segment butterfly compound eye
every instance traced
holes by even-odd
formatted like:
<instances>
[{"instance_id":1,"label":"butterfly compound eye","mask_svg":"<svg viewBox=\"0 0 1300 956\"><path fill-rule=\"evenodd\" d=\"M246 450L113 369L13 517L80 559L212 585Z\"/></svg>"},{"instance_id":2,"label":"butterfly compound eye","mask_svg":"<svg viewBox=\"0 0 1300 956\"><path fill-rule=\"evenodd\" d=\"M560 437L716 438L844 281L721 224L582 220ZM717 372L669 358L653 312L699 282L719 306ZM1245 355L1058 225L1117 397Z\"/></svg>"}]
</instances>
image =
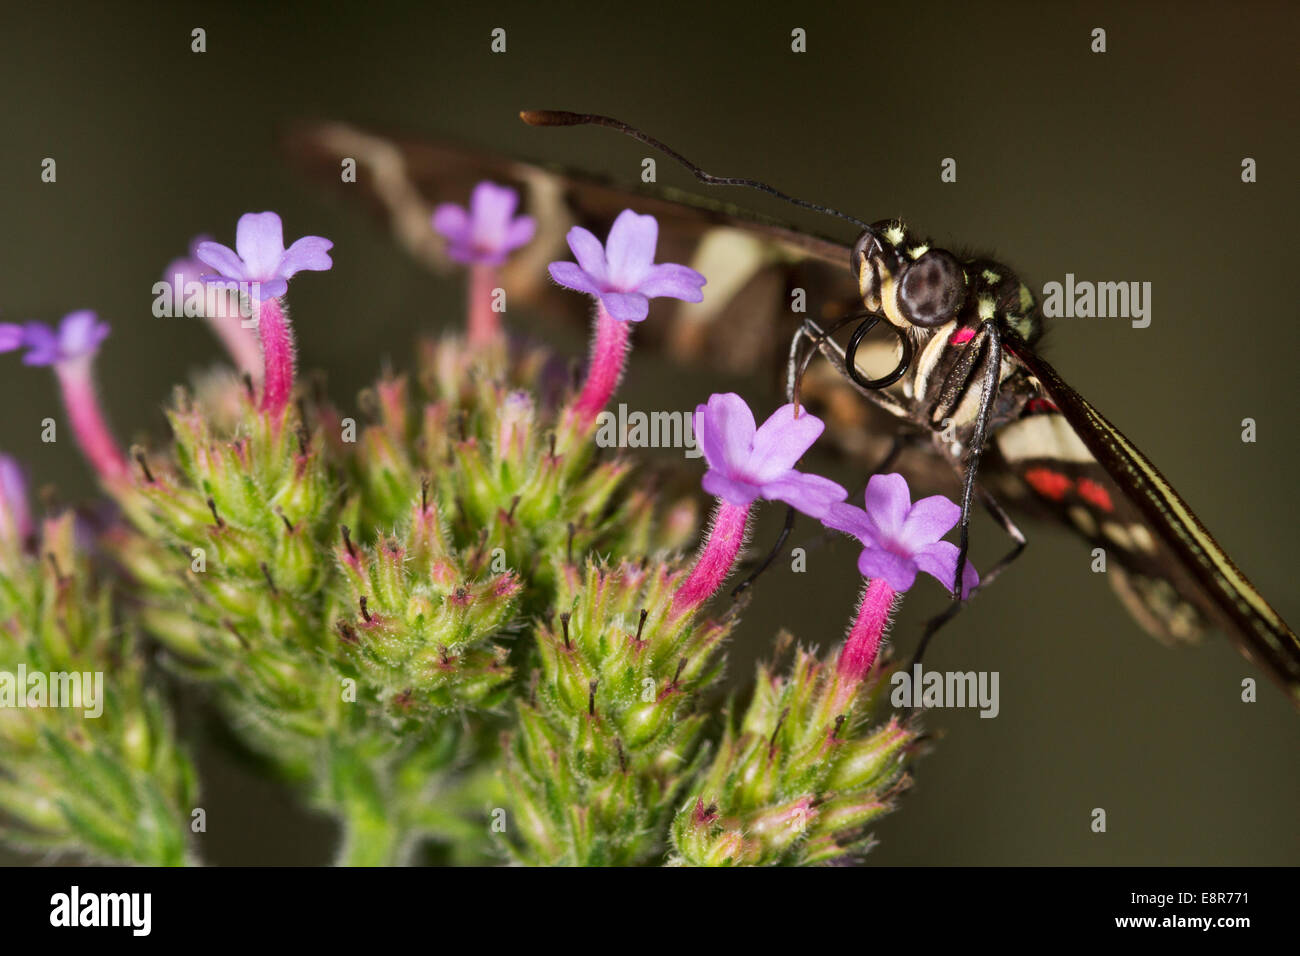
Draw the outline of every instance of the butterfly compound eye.
<instances>
[{"instance_id":1,"label":"butterfly compound eye","mask_svg":"<svg viewBox=\"0 0 1300 956\"><path fill-rule=\"evenodd\" d=\"M965 277L960 264L952 254L940 249L933 249L925 253L909 265L902 277L898 292L899 309L905 319L917 326L928 328L942 324L953 317L965 297L966 287Z\"/></svg>"}]
</instances>

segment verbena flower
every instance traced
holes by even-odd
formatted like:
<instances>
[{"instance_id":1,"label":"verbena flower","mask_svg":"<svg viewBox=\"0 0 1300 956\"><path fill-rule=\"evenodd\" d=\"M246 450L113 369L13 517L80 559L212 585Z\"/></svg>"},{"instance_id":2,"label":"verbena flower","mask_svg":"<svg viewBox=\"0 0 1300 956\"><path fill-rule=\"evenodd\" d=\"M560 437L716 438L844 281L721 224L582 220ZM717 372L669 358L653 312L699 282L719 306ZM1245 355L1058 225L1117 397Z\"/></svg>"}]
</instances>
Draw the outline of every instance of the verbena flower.
<instances>
[{"instance_id":1,"label":"verbena flower","mask_svg":"<svg viewBox=\"0 0 1300 956\"><path fill-rule=\"evenodd\" d=\"M747 403L737 393L713 394L707 404L696 407L694 422L695 435L709 467L701 482L707 492L734 505L744 506L759 498L782 501L813 517L822 519L833 505L846 499L847 490L825 477L799 472L793 467L824 431L823 421L791 404L780 407L759 428Z\"/></svg>"},{"instance_id":2,"label":"verbena flower","mask_svg":"<svg viewBox=\"0 0 1300 956\"><path fill-rule=\"evenodd\" d=\"M237 223L236 252L216 242L201 242L196 249L197 258L218 271L217 281L238 282L243 292L258 300L257 323L264 367L262 409L278 416L288 404L293 388L295 351L294 340L289 320L278 300L287 290L287 280L301 270L325 271L333 267L328 251L334 244L329 240L315 236L302 237L285 250L281 218L273 212L243 214Z\"/></svg>"},{"instance_id":3,"label":"verbena flower","mask_svg":"<svg viewBox=\"0 0 1300 956\"><path fill-rule=\"evenodd\" d=\"M96 392L93 374L93 358L111 329L91 311L81 310L66 315L55 328L34 320L21 326L10 324L0 325L0 352L25 348L24 365L53 367L59 382L66 410L79 445L102 479L112 481L125 475L127 471L126 459L108 427Z\"/></svg>"},{"instance_id":4,"label":"verbena flower","mask_svg":"<svg viewBox=\"0 0 1300 956\"><path fill-rule=\"evenodd\" d=\"M300 271L327 271L333 266L328 252L333 246L332 241L318 236L309 236L298 239L286 250L284 245L282 221L275 212L245 213L237 223L235 250L216 242L200 242L195 251L197 258L217 272L216 279L246 284L249 293L263 299L281 297L287 290L288 279Z\"/></svg>"},{"instance_id":5,"label":"verbena flower","mask_svg":"<svg viewBox=\"0 0 1300 956\"><path fill-rule=\"evenodd\" d=\"M932 496L912 503L906 479L900 474L872 475L865 492L866 511L843 502L832 506L822 522L828 527L853 535L865 546L858 561L859 570L868 580L853 627L837 661L838 687L835 706L844 708L876 660L891 614L901 594L912 586L919 571L932 575L950 591L956 576L958 546L940 539L959 521L962 509L944 496ZM963 598L979 583L977 573L967 560L962 574Z\"/></svg>"},{"instance_id":6,"label":"verbena flower","mask_svg":"<svg viewBox=\"0 0 1300 956\"><path fill-rule=\"evenodd\" d=\"M693 269L676 263L653 264L659 226L655 218L626 209L617 216L604 246L591 232L578 226L571 229L566 238L578 262L552 262L548 268L553 279L562 286L594 296L598 304L595 333L586 381L569 414L579 431L587 429L606 406L623 374L629 343L630 323L646 319L650 297L671 297L691 302L702 302L705 278Z\"/></svg>"},{"instance_id":7,"label":"verbena flower","mask_svg":"<svg viewBox=\"0 0 1300 956\"><path fill-rule=\"evenodd\" d=\"M536 231L536 221L530 216L514 216L520 198L515 190L486 181L476 184L471 196L468 209L447 202L436 207L432 219L433 228L448 240L447 253L453 260L466 264L501 265L509 253L531 241Z\"/></svg>"},{"instance_id":8,"label":"verbena flower","mask_svg":"<svg viewBox=\"0 0 1300 956\"><path fill-rule=\"evenodd\" d=\"M900 474L872 475L865 494L866 511L844 502L834 505L822 519L826 526L852 535L864 545L858 564L860 572L868 578L885 580L895 592L904 592L912 586L919 571L930 574L951 591L956 576L957 546L941 539L959 522L962 509L944 496L932 496L912 503L906 479ZM963 570L963 598L978 584L978 574L968 561Z\"/></svg>"},{"instance_id":9,"label":"verbena flower","mask_svg":"<svg viewBox=\"0 0 1300 956\"><path fill-rule=\"evenodd\" d=\"M447 239L447 252L450 258L470 266L469 278L467 338L472 346L484 346L500 340L502 336L501 322L494 302L498 279L498 268L510 253L531 241L536 229L536 222L530 216L515 216L519 198L515 190L483 180L472 191L468 209L451 203L438 205L432 217L433 228Z\"/></svg>"},{"instance_id":10,"label":"verbena flower","mask_svg":"<svg viewBox=\"0 0 1300 956\"><path fill-rule=\"evenodd\" d=\"M551 276L559 285L595 296L611 317L618 320L639 322L647 318L650 298L670 297L689 302L702 302L705 277L687 266L672 263L654 264L658 230L657 220L652 215L640 215L627 208L615 220L604 245L588 230L575 226L567 233L567 241L578 262L553 262L548 267Z\"/></svg>"},{"instance_id":11,"label":"verbena flower","mask_svg":"<svg viewBox=\"0 0 1300 956\"><path fill-rule=\"evenodd\" d=\"M67 314L55 328L42 322L32 321L22 325L8 324L0 325L0 352L23 348L28 349L22 361L29 366L52 366L62 363L70 363L82 358L92 357L110 330L108 325L99 321L94 311L83 310Z\"/></svg>"},{"instance_id":12,"label":"verbena flower","mask_svg":"<svg viewBox=\"0 0 1300 956\"><path fill-rule=\"evenodd\" d=\"M674 596L674 613L683 613L700 605L716 592L732 569L743 543L751 505L758 498L782 501L811 516L820 518L848 495L845 489L829 479L796 471L794 465L823 432L823 421L788 404L781 407L759 428L748 405L738 394L713 394L706 405L697 406L694 422L696 438L710 468L702 479L703 488L720 499L714 522L695 566Z\"/></svg>"}]
</instances>

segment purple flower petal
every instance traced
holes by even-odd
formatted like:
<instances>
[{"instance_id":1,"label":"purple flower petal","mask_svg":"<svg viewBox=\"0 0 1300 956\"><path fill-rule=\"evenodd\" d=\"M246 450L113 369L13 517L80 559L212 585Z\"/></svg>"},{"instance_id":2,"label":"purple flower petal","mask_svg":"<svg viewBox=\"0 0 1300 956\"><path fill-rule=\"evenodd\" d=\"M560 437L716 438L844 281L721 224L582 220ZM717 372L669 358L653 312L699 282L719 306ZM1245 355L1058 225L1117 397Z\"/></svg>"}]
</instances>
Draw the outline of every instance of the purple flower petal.
<instances>
[{"instance_id":1,"label":"purple flower petal","mask_svg":"<svg viewBox=\"0 0 1300 956\"><path fill-rule=\"evenodd\" d=\"M778 477L789 471L824 431L823 421L801 409L796 417L796 407L790 403L776 410L757 430L753 438L747 473L755 480L761 483Z\"/></svg>"},{"instance_id":2,"label":"purple flower petal","mask_svg":"<svg viewBox=\"0 0 1300 956\"><path fill-rule=\"evenodd\" d=\"M484 180L478 183L472 192L468 209L452 204L441 204L436 208L432 218L433 228L448 240L447 253L453 260L467 264L500 265L509 252L530 241L535 231L535 223L528 217L514 217L520 198L516 190Z\"/></svg>"},{"instance_id":3,"label":"purple flower petal","mask_svg":"<svg viewBox=\"0 0 1300 956\"><path fill-rule=\"evenodd\" d=\"M912 504L906 481L900 474L872 476L868 484L865 512L850 505L832 505L822 520L825 526L853 535L865 546L859 560L859 568L865 576L883 578L898 592L910 587L918 570L931 574L950 590L956 567L957 546L939 539L951 529L960 517L960 508L943 496L933 496ZM968 561L963 573L963 597L978 584L978 574Z\"/></svg>"},{"instance_id":4,"label":"purple flower petal","mask_svg":"<svg viewBox=\"0 0 1300 956\"><path fill-rule=\"evenodd\" d=\"M567 234L568 242L581 270L586 273L588 284L596 289L611 316L624 321L642 321L648 313L649 299L668 296L691 302L701 301L705 277L683 265L668 263L654 265L653 260L657 243L658 225L653 216L640 215L626 208L617 217L603 246L595 236L582 227L573 227ZM564 284L582 291L581 286L574 282ZM637 297L619 299L614 296Z\"/></svg>"},{"instance_id":5,"label":"purple flower petal","mask_svg":"<svg viewBox=\"0 0 1300 956\"><path fill-rule=\"evenodd\" d=\"M196 255L199 260L214 270L219 276L238 281L246 278L244 264L236 253L228 247L222 244L214 242L201 242L196 249Z\"/></svg>"},{"instance_id":6,"label":"purple flower petal","mask_svg":"<svg viewBox=\"0 0 1300 956\"><path fill-rule=\"evenodd\" d=\"M287 291L287 279L275 277L255 284L258 288L249 290L259 302L283 296Z\"/></svg>"},{"instance_id":7,"label":"purple flower petal","mask_svg":"<svg viewBox=\"0 0 1300 956\"><path fill-rule=\"evenodd\" d=\"M17 507L20 502L25 506L26 500L26 482L22 468L15 459L8 455L0 454L0 497L12 508Z\"/></svg>"},{"instance_id":8,"label":"purple flower petal","mask_svg":"<svg viewBox=\"0 0 1300 956\"><path fill-rule=\"evenodd\" d=\"M482 181L474 187L470 202L470 214L474 244L480 248L497 250L503 245L509 223L518 205L518 194L510 188L499 186L489 181Z\"/></svg>"},{"instance_id":9,"label":"purple flower petal","mask_svg":"<svg viewBox=\"0 0 1300 956\"><path fill-rule=\"evenodd\" d=\"M463 207L450 203L444 203L436 207L432 220L433 228L453 244L469 244L471 240L469 215Z\"/></svg>"},{"instance_id":10,"label":"purple flower petal","mask_svg":"<svg viewBox=\"0 0 1300 956\"><path fill-rule=\"evenodd\" d=\"M58 339L54 330L42 322L34 321L24 324L23 343L28 350L23 359L24 364L31 366L45 366L52 365L59 360Z\"/></svg>"},{"instance_id":11,"label":"purple flower petal","mask_svg":"<svg viewBox=\"0 0 1300 956\"><path fill-rule=\"evenodd\" d=\"M7 455L0 454L0 537L6 533L14 535L20 542L26 539L32 534L32 523L27 494L26 479L22 469L16 460Z\"/></svg>"},{"instance_id":12,"label":"purple flower petal","mask_svg":"<svg viewBox=\"0 0 1300 956\"><path fill-rule=\"evenodd\" d=\"M611 228L605 247L605 257L608 267L608 281L617 291L633 291L647 276L653 262L657 242L658 226L656 219L649 215L640 215L626 208L616 219Z\"/></svg>"},{"instance_id":13,"label":"purple flower petal","mask_svg":"<svg viewBox=\"0 0 1300 956\"><path fill-rule=\"evenodd\" d=\"M961 508L943 495L935 495L913 503L897 535L898 542L910 550L917 550L938 541L956 525L961 515Z\"/></svg>"},{"instance_id":14,"label":"purple flower petal","mask_svg":"<svg viewBox=\"0 0 1300 956\"><path fill-rule=\"evenodd\" d=\"M87 309L67 314L61 321L58 332L58 351L61 359L77 358L94 352L110 331L107 323L100 323L95 313Z\"/></svg>"},{"instance_id":15,"label":"purple flower petal","mask_svg":"<svg viewBox=\"0 0 1300 956\"><path fill-rule=\"evenodd\" d=\"M648 316L649 300L645 296L635 292L622 293L618 292L602 292L599 296L601 303L612 318L622 321L641 322Z\"/></svg>"},{"instance_id":16,"label":"purple flower petal","mask_svg":"<svg viewBox=\"0 0 1300 956\"><path fill-rule=\"evenodd\" d=\"M900 592L908 590L914 583L918 568L915 563L885 550L870 548L862 550L858 563L859 571L864 577L884 579L893 590Z\"/></svg>"},{"instance_id":17,"label":"purple flower petal","mask_svg":"<svg viewBox=\"0 0 1300 956\"><path fill-rule=\"evenodd\" d=\"M918 568L934 577L951 593L955 574L958 552L958 546L948 541L937 541L915 555L914 560ZM967 596L979 583L979 576L972 563L968 559L964 568L962 583L963 597Z\"/></svg>"},{"instance_id":18,"label":"purple flower petal","mask_svg":"<svg viewBox=\"0 0 1300 956\"><path fill-rule=\"evenodd\" d=\"M589 230L575 225L566 235L566 240L576 259L579 266L599 288L605 286L608 274L604 248L596 237Z\"/></svg>"},{"instance_id":19,"label":"purple flower petal","mask_svg":"<svg viewBox=\"0 0 1300 956\"><path fill-rule=\"evenodd\" d=\"M707 283L705 277L695 270L683 265L672 263L664 263L653 266L637 287L642 294L648 297L670 297L689 302L699 302L703 300L702 286Z\"/></svg>"},{"instance_id":20,"label":"purple flower petal","mask_svg":"<svg viewBox=\"0 0 1300 956\"><path fill-rule=\"evenodd\" d=\"M697 409L696 433L710 467L743 480L746 476L744 469L748 461L756 431L754 416L745 401L736 393L712 394L707 404Z\"/></svg>"},{"instance_id":21,"label":"purple flower petal","mask_svg":"<svg viewBox=\"0 0 1300 956\"><path fill-rule=\"evenodd\" d=\"M218 278L247 284L258 283L260 288L242 290L262 300L280 297L287 291L287 280L300 271L327 271L333 264L328 252L334 245L330 240L316 236L301 237L285 251L281 218L273 212L243 214L238 221L235 252L221 244L208 241L197 242L194 250L197 258L215 271ZM205 274L200 278L207 283L213 283L213 277Z\"/></svg>"},{"instance_id":22,"label":"purple flower petal","mask_svg":"<svg viewBox=\"0 0 1300 956\"><path fill-rule=\"evenodd\" d=\"M874 546L878 544L876 526L864 510L848 503L841 502L832 506L821 520L824 526L852 536L865 544Z\"/></svg>"},{"instance_id":23,"label":"purple flower petal","mask_svg":"<svg viewBox=\"0 0 1300 956\"><path fill-rule=\"evenodd\" d=\"M273 212L243 214L238 221L236 236L236 249L245 266L247 277L252 280L267 280L275 274L285 251L283 243L283 230L281 218Z\"/></svg>"},{"instance_id":24,"label":"purple flower petal","mask_svg":"<svg viewBox=\"0 0 1300 956\"><path fill-rule=\"evenodd\" d=\"M735 393L713 394L706 405L697 406L693 423L697 443L710 467L703 481L705 490L734 504L745 504L757 497L786 502L804 513L820 518L848 494L841 486L823 477L800 473L791 467L821 432L821 422L806 413L796 422L791 405L780 409L758 429L748 404Z\"/></svg>"},{"instance_id":25,"label":"purple flower petal","mask_svg":"<svg viewBox=\"0 0 1300 956\"><path fill-rule=\"evenodd\" d=\"M300 271L329 271L333 264L328 252L333 246L333 242L322 237L308 236L296 240L282 256L276 270L276 276L287 280Z\"/></svg>"},{"instance_id":26,"label":"purple flower petal","mask_svg":"<svg viewBox=\"0 0 1300 956\"><path fill-rule=\"evenodd\" d=\"M702 477L702 486L707 493L738 506L748 505L760 496L760 488L748 482L736 480L717 470L711 469Z\"/></svg>"},{"instance_id":27,"label":"purple flower petal","mask_svg":"<svg viewBox=\"0 0 1300 956\"><path fill-rule=\"evenodd\" d=\"M828 513L832 506L842 501L848 494L846 489L834 482L821 476L790 470L785 476L773 481L764 482L761 486L762 496L768 499L782 501L793 506L802 513L819 519Z\"/></svg>"},{"instance_id":28,"label":"purple flower petal","mask_svg":"<svg viewBox=\"0 0 1300 956\"><path fill-rule=\"evenodd\" d=\"M910 494L906 479L899 473L884 475L873 475L869 480L865 495L866 511L878 530L881 539L894 539L900 532L911 505Z\"/></svg>"},{"instance_id":29,"label":"purple flower petal","mask_svg":"<svg viewBox=\"0 0 1300 956\"><path fill-rule=\"evenodd\" d=\"M534 236L536 231L536 222L532 217L522 216L512 220L507 228L503 241L503 251L508 252L528 244Z\"/></svg>"},{"instance_id":30,"label":"purple flower petal","mask_svg":"<svg viewBox=\"0 0 1300 956\"><path fill-rule=\"evenodd\" d=\"M557 261L549 264L548 270L553 280L562 286L577 291L599 296L600 290L589 274L577 264L565 261Z\"/></svg>"},{"instance_id":31,"label":"purple flower petal","mask_svg":"<svg viewBox=\"0 0 1300 956\"><path fill-rule=\"evenodd\" d=\"M0 352L11 351L24 344L24 330L22 326L15 323L0 323Z\"/></svg>"}]
</instances>

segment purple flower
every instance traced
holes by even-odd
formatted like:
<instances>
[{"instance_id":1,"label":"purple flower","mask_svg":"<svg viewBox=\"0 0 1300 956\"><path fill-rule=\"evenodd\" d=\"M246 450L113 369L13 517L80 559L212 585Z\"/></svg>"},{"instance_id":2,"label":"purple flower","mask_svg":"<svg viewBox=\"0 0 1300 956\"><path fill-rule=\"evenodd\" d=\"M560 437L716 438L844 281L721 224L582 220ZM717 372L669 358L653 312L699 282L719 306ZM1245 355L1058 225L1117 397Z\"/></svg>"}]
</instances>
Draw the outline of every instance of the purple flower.
<instances>
[{"instance_id":1,"label":"purple flower","mask_svg":"<svg viewBox=\"0 0 1300 956\"><path fill-rule=\"evenodd\" d=\"M805 411L795 414L795 405L781 406L761 427L756 427L754 416L745 401L734 393L712 395L706 405L697 406L694 421L695 436L710 468L701 481L705 490L733 505L745 506L758 498L782 501L813 517L822 518L832 505L845 499L848 491L828 479L796 471L793 466L823 432L823 421Z\"/></svg>"},{"instance_id":2,"label":"purple flower","mask_svg":"<svg viewBox=\"0 0 1300 956\"><path fill-rule=\"evenodd\" d=\"M654 216L637 214L628 208L620 213L611 228L605 246L587 229L575 226L567 233L567 241L578 262L554 262L549 265L549 273L557 283L568 288L596 296L610 316L621 321L642 321L647 317L650 297L671 297L690 302L703 301L701 287L707 282L701 274L683 265L669 263L654 264L658 227Z\"/></svg>"},{"instance_id":3,"label":"purple flower","mask_svg":"<svg viewBox=\"0 0 1300 956\"><path fill-rule=\"evenodd\" d=\"M940 539L960 520L961 508L943 496L937 495L911 503L910 492L906 479L901 474L873 475L868 482L865 497L866 511L846 503L836 503L822 520L826 526L852 535L865 546L859 558L859 570L866 578L883 579L894 591L903 592L911 587L919 570L930 574L951 591L955 576L958 546ZM978 574L968 561L963 570L962 588L964 597L979 583Z\"/></svg>"},{"instance_id":4,"label":"purple flower","mask_svg":"<svg viewBox=\"0 0 1300 956\"><path fill-rule=\"evenodd\" d=\"M23 347L28 350L22 361L28 366L49 366L93 355L110 330L107 323L100 322L93 311L83 310L65 315L56 329L42 322L31 321L22 325L0 323L0 351L10 351Z\"/></svg>"},{"instance_id":5,"label":"purple flower","mask_svg":"<svg viewBox=\"0 0 1300 956\"><path fill-rule=\"evenodd\" d=\"M22 469L14 458L0 453L0 540L24 541L32 535L33 525L28 504L26 482Z\"/></svg>"},{"instance_id":6,"label":"purple flower","mask_svg":"<svg viewBox=\"0 0 1300 956\"><path fill-rule=\"evenodd\" d=\"M280 217L273 212L243 214L237 223L236 252L217 242L200 242L195 251L197 258L216 271L217 275L203 277L208 281L229 281L260 284L260 299L278 298L287 291L287 280L301 270L326 271L332 267L332 261L328 254L333 245L331 241L315 235L298 239L286 250L283 243L283 229Z\"/></svg>"},{"instance_id":7,"label":"purple flower","mask_svg":"<svg viewBox=\"0 0 1300 956\"><path fill-rule=\"evenodd\" d=\"M515 190L486 181L477 183L472 193L468 210L455 204L442 204L435 208L432 220L433 228L448 240L447 253L453 260L468 264L500 265L510 252L528 243L535 233L535 220L528 216L514 217L518 204L518 195Z\"/></svg>"}]
</instances>

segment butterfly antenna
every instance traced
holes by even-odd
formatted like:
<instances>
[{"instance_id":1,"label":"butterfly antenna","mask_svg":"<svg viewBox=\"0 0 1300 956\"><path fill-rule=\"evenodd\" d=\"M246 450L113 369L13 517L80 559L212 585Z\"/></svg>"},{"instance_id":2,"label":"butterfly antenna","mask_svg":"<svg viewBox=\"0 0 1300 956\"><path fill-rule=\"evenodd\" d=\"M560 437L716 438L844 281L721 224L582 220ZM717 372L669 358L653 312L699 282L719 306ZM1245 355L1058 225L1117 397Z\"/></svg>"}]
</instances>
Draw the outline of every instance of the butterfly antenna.
<instances>
[{"instance_id":1,"label":"butterfly antenna","mask_svg":"<svg viewBox=\"0 0 1300 956\"><path fill-rule=\"evenodd\" d=\"M554 110L527 110L520 113L520 118L529 125L541 127L592 125L608 127L638 140L672 158L689 170L697 180L709 185L737 186L755 189L800 207L846 220L865 230L871 229L868 223L829 207L791 196L757 180L732 177L721 177L710 174L675 150L644 132L617 119L601 115Z\"/></svg>"}]
</instances>

